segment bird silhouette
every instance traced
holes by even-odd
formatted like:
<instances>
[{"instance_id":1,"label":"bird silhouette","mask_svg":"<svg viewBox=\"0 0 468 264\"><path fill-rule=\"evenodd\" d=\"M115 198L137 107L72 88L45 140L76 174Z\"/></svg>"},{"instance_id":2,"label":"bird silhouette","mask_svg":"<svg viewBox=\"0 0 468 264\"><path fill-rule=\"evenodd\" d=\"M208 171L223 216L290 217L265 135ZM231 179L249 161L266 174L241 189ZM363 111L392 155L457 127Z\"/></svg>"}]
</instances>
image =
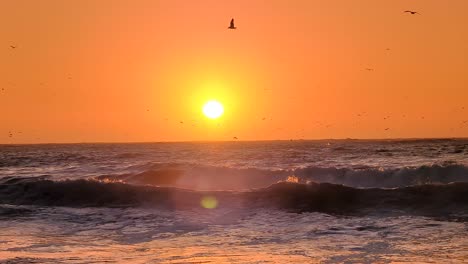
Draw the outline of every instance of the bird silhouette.
<instances>
[{"instance_id":1,"label":"bird silhouette","mask_svg":"<svg viewBox=\"0 0 468 264\"><path fill-rule=\"evenodd\" d=\"M239 139L235 136L232 138L235 140Z\"/></svg>"},{"instance_id":2,"label":"bird silhouette","mask_svg":"<svg viewBox=\"0 0 468 264\"><path fill-rule=\"evenodd\" d=\"M18 46L10 45L11 50L12 49L16 49L17 47Z\"/></svg>"},{"instance_id":3,"label":"bird silhouette","mask_svg":"<svg viewBox=\"0 0 468 264\"><path fill-rule=\"evenodd\" d=\"M235 25L234 24L234 18L232 18L230 22L230 27L229 25L228 29L236 29Z\"/></svg>"},{"instance_id":4,"label":"bird silhouette","mask_svg":"<svg viewBox=\"0 0 468 264\"><path fill-rule=\"evenodd\" d=\"M412 15L417 14L421 14L416 11L407 10L403 12L406 13L410 13Z\"/></svg>"},{"instance_id":5,"label":"bird silhouette","mask_svg":"<svg viewBox=\"0 0 468 264\"><path fill-rule=\"evenodd\" d=\"M373 71L375 69L371 68L365 68L365 70L369 71Z\"/></svg>"}]
</instances>

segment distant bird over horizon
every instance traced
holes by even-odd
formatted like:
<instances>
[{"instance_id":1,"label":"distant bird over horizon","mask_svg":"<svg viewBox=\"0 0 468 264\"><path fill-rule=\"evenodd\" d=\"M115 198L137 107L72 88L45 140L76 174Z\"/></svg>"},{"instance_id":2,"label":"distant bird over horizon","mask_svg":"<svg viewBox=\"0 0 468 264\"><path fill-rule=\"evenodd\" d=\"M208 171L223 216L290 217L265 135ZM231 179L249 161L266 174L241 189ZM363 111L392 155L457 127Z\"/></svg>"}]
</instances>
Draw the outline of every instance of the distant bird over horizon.
<instances>
[{"instance_id":1,"label":"distant bird over horizon","mask_svg":"<svg viewBox=\"0 0 468 264\"><path fill-rule=\"evenodd\" d=\"M232 138L235 140L239 139L235 136Z\"/></svg>"},{"instance_id":2,"label":"distant bird over horizon","mask_svg":"<svg viewBox=\"0 0 468 264\"><path fill-rule=\"evenodd\" d=\"M17 47L18 46L10 45L11 50L12 49L16 49Z\"/></svg>"},{"instance_id":3,"label":"distant bird over horizon","mask_svg":"<svg viewBox=\"0 0 468 264\"><path fill-rule=\"evenodd\" d=\"M228 29L236 29L234 22L234 18L232 18L230 22L230 27L229 25Z\"/></svg>"},{"instance_id":4,"label":"distant bird over horizon","mask_svg":"<svg viewBox=\"0 0 468 264\"><path fill-rule=\"evenodd\" d=\"M412 15L417 14L421 14L416 11L407 10L403 12L406 13L410 13Z\"/></svg>"}]
</instances>

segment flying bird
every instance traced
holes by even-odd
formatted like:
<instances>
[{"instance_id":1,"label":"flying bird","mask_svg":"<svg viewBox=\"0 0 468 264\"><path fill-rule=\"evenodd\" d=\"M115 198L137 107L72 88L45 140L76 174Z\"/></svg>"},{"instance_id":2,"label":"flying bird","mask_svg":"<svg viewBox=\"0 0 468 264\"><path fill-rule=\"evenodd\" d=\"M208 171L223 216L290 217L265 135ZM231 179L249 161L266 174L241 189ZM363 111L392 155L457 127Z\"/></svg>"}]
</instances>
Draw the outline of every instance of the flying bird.
<instances>
[{"instance_id":1,"label":"flying bird","mask_svg":"<svg viewBox=\"0 0 468 264\"><path fill-rule=\"evenodd\" d=\"M17 47L18 46L10 45L11 50L12 49L16 49Z\"/></svg>"},{"instance_id":2,"label":"flying bird","mask_svg":"<svg viewBox=\"0 0 468 264\"><path fill-rule=\"evenodd\" d=\"M374 69L372 68L365 68L365 70L370 71L374 71Z\"/></svg>"},{"instance_id":3,"label":"flying bird","mask_svg":"<svg viewBox=\"0 0 468 264\"><path fill-rule=\"evenodd\" d=\"M239 139L235 136L232 138L235 140Z\"/></svg>"},{"instance_id":4,"label":"flying bird","mask_svg":"<svg viewBox=\"0 0 468 264\"><path fill-rule=\"evenodd\" d=\"M232 18L230 22L230 27L229 25L228 29L236 29L235 25L234 24L234 18Z\"/></svg>"},{"instance_id":5,"label":"flying bird","mask_svg":"<svg viewBox=\"0 0 468 264\"><path fill-rule=\"evenodd\" d=\"M417 14L421 14L416 11L407 10L403 12L406 13L410 13L412 15Z\"/></svg>"}]
</instances>

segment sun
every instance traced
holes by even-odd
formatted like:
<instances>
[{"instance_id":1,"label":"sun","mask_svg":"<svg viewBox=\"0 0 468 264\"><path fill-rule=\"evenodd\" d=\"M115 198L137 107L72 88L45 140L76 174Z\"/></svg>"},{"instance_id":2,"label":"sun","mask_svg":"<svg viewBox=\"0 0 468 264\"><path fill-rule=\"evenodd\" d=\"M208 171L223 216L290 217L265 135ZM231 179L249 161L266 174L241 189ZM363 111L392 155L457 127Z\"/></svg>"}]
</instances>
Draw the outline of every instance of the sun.
<instances>
[{"instance_id":1,"label":"sun","mask_svg":"<svg viewBox=\"0 0 468 264\"><path fill-rule=\"evenodd\" d=\"M211 100L204 104L203 108L203 112L206 117L213 119L219 118L224 112L224 108L222 104L219 102L215 100Z\"/></svg>"}]
</instances>

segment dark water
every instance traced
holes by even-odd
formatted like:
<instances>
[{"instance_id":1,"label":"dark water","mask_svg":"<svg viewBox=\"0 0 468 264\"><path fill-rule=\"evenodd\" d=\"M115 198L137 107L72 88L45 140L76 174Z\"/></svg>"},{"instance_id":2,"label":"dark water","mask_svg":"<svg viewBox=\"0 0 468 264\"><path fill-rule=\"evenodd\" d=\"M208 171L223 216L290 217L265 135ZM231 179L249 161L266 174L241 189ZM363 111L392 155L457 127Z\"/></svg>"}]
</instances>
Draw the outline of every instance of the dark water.
<instances>
[{"instance_id":1,"label":"dark water","mask_svg":"<svg viewBox=\"0 0 468 264\"><path fill-rule=\"evenodd\" d=\"M11 262L88 263L92 262L151 263L281 263L402 262L462 262L468 258L468 140L404 140L370 141L347 140L343 141L306 141L113 144L31 145L0 145L0 259Z\"/></svg>"}]
</instances>

